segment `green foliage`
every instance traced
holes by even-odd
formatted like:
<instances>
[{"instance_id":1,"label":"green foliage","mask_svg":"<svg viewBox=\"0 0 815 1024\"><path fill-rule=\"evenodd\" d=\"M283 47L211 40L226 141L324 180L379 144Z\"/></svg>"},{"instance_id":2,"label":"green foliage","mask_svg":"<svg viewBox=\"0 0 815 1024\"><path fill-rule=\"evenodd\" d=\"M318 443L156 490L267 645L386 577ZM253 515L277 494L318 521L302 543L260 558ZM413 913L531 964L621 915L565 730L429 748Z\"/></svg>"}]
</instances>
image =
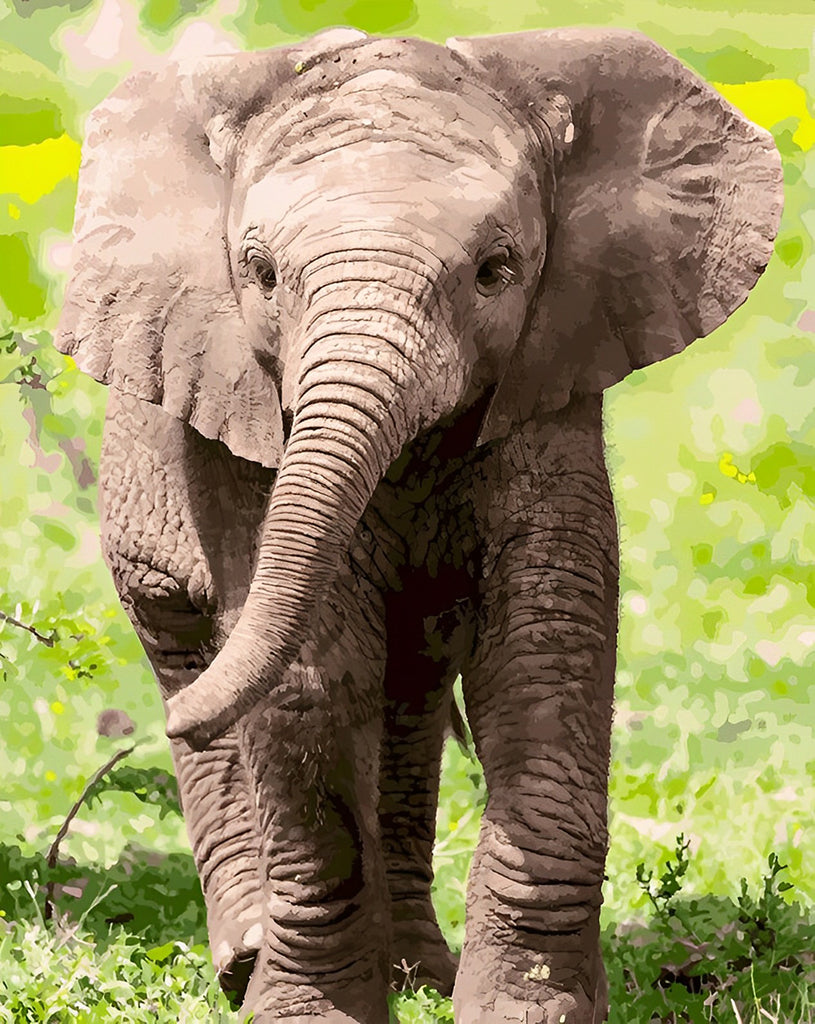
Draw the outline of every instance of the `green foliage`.
<instances>
[{"instance_id":1,"label":"green foliage","mask_svg":"<svg viewBox=\"0 0 815 1024\"><path fill-rule=\"evenodd\" d=\"M434 990L424 985L413 991L405 991L397 993L390 998L390 1006L396 1018L397 1024L447 1024L453 1024L454 1020L451 1000L440 995Z\"/></svg>"},{"instance_id":2,"label":"green foliage","mask_svg":"<svg viewBox=\"0 0 815 1024\"><path fill-rule=\"evenodd\" d=\"M636 877L638 885L647 895L657 915L662 918L671 916L676 912L672 904L674 898L682 889L682 882L690 863L688 853L691 844L682 834L676 839L675 862L667 861L663 872L654 884L653 870L646 871L644 863L637 864Z\"/></svg>"},{"instance_id":3,"label":"green foliage","mask_svg":"<svg viewBox=\"0 0 815 1024\"><path fill-rule=\"evenodd\" d=\"M38 143L48 138L57 138L63 133L62 116L58 107L47 100L31 100L20 97L0 94L0 145L26 146Z\"/></svg>"},{"instance_id":4,"label":"green foliage","mask_svg":"<svg viewBox=\"0 0 815 1024\"><path fill-rule=\"evenodd\" d=\"M273 24L294 35L308 35L329 25L348 25L373 33L390 33L397 32L414 24L418 15L415 0L329 0L251 0L247 7L247 13L254 7L253 20L258 24Z\"/></svg>"},{"instance_id":5,"label":"green foliage","mask_svg":"<svg viewBox=\"0 0 815 1024\"><path fill-rule=\"evenodd\" d=\"M138 768L124 765L110 771L93 789L88 797L88 805L99 799L102 793L117 791L131 793L140 801L158 808L160 820L168 813L181 814L177 785L173 776L164 768Z\"/></svg>"},{"instance_id":6,"label":"green foliage","mask_svg":"<svg viewBox=\"0 0 815 1024\"><path fill-rule=\"evenodd\" d=\"M433 862L434 874L432 893L435 908L441 929L449 945L457 952L461 949L464 936L464 909L466 882L487 797L486 786L480 764L475 754L464 711L460 680L456 685L456 696L467 738L466 742L448 739L443 754Z\"/></svg>"},{"instance_id":7,"label":"green foliage","mask_svg":"<svg viewBox=\"0 0 815 1024\"><path fill-rule=\"evenodd\" d=\"M787 902L793 886L777 878L785 868L773 853L755 897L744 879L738 899L718 896L688 897L681 891L691 864L686 840L679 836L673 860L667 860L660 871L637 868L637 880L654 898L650 920L606 927L603 938L611 995L610 1024L708 1024L814 1024L815 1014L815 921L798 904ZM226 1024L236 1019L219 990L203 946L174 940L157 942L134 922L102 925L96 909L111 898L108 891L100 892L74 926L63 920L47 926L40 918L34 887L27 878L15 880L21 923L0 924L0 1021L35 1021L170 1020L170 1013L184 1013L183 1020L218 1020ZM451 1001L425 986L414 989L409 967L389 1002L396 1024L453 1024ZM0 865L19 873L21 863Z\"/></svg>"},{"instance_id":8,"label":"green foliage","mask_svg":"<svg viewBox=\"0 0 815 1024\"><path fill-rule=\"evenodd\" d=\"M763 60L759 55L763 49L756 41L742 35L739 46L729 44L713 51L701 52L690 47L682 47L677 52L679 57L686 61L701 75L710 81L733 84L755 81L768 77L776 72L772 51L763 50L766 55ZM781 59L786 63L789 57L785 53Z\"/></svg>"},{"instance_id":9,"label":"green foliage","mask_svg":"<svg viewBox=\"0 0 815 1024\"><path fill-rule=\"evenodd\" d=\"M38 269L29 247L27 236L23 233L19 232L0 237L0 261L4 267L4 272L0 282L0 297L13 317L21 319L33 319L42 315L45 311L45 292L48 282Z\"/></svg>"},{"instance_id":10,"label":"green foliage","mask_svg":"<svg viewBox=\"0 0 815 1024\"><path fill-rule=\"evenodd\" d=\"M199 14L210 4L212 0L146 0L142 9L141 18L145 26L161 33L166 33L186 17L192 15Z\"/></svg>"},{"instance_id":11,"label":"green foliage","mask_svg":"<svg viewBox=\"0 0 815 1024\"><path fill-rule=\"evenodd\" d=\"M801 495L815 502L815 467L812 463L810 447L799 442L792 442L788 444L776 443L754 455L752 461L753 472L758 486L766 493L773 494L783 509L788 508Z\"/></svg>"},{"instance_id":12,"label":"green foliage","mask_svg":"<svg viewBox=\"0 0 815 1024\"><path fill-rule=\"evenodd\" d=\"M123 849L116 862L111 865L82 863L71 857L63 858L54 869L49 869L44 854L28 855L17 846L0 844L0 918L22 921L35 917L34 899L40 911L44 910L46 884L52 883L57 916L75 922L80 920L100 941L106 937L112 924L127 923L129 930L151 944L158 944L173 936L197 943L206 942L206 922L198 877L190 853L162 854L133 842ZM109 811L113 804L107 802L104 809Z\"/></svg>"},{"instance_id":13,"label":"green foliage","mask_svg":"<svg viewBox=\"0 0 815 1024\"><path fill-rule=\"evenodd\" d=\"M645 1024L682 1021L701 1022L781 1021L798 1024L813 1019L809 1011L815 1010L815 919L783 896L795 887L777 878L787 868L771 853L757 898L750 895L748 881L742 877L738 899L712 895L685 897L681 890L690 865L689 844L681 835L676 839L675 860L668 860L655 883L653 870L646 871L641 863L637 869L637 884L647 892L654 911L647 923L609 926L604 935L612 1011L609 1024Z\"/></svg>"},{"instance_id":14,"label":"green foliage","mask_svg":"<svg viewBox=\"0 0 815 1024\"><path fill-rule=\"evenodd\" d=\"M82 927L54 932L39 921L0 925L0 1023L21 1024L40 1022L75 1022L79 1024L101 1024L106 1021L130 1024L185 1021L230 1022L236 1020L214 977L206 948L175 941L156 948L146 948L139 939L117 928L102 942Z\"/></svg>"}]
</instances>

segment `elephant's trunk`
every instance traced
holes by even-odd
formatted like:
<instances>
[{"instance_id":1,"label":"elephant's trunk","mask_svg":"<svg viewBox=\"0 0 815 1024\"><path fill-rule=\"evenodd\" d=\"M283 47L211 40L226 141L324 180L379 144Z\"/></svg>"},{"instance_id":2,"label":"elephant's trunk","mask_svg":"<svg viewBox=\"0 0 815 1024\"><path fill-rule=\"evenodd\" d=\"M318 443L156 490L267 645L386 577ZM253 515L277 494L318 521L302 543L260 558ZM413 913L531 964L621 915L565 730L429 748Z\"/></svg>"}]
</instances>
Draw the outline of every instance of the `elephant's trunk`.
<instances>
[{"instance_id":1,"label":"elephant's trunk","mask_svg":"<svg viewBox=\"0 0 815 1024\"><path fill-rule=\"evenodd\" d=\"M168 734L200 747L222 732L277 686L306 636L312 614L333 581L341 557L380 479L402 448L417 432L452 408L461 383L451 378L450 346L443 344L436 327L433 339L427 338L428 320L422 324L424 337L403 314L385 315L368 309L312 316L304 342L295 413L291 433L262 528L258 564L244 609L231 635L211 666L192 684L168 701Z\"/></svg>"}]
</instances>

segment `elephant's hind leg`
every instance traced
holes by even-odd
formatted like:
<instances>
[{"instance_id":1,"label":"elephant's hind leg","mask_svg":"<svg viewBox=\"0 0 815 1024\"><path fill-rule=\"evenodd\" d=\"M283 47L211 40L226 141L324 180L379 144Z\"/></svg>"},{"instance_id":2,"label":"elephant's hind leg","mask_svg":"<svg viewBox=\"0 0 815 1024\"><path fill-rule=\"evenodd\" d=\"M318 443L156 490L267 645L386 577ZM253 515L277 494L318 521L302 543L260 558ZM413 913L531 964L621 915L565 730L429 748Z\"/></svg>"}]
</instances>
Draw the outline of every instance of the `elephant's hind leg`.
<instances>
[{"instance_id":1,"label":"elephant's hind leg","mask_svg":"<svg viewBox=\"0 0 815 1024\"><path fill-rule=\"evenodd\" d=\"M451 714L453 670L447 660L435 660L429 655L424 623L434 621L425 615L429 605L426 586L411 588L409 580L403 591L388 596L388 660L385 677L385 721L380 772L380 824L393 927L393 954L392 977L394 986L428 984L447 996L452 992L459 959L451 953L439 927L431 899L433 877L432 856L435 834L441 753Z\"/></svg>"},{"instance_id":2,"label":"elephant's hind leg","mask_svg":"<svg viewBox=\"0 0 815 1024\"><path fill-rule=\"evenodd\" d=\"M439 928L431 900L431 888L433 880L432 853L435 834L439 763L445 727L450 718L448 694L437 691L427 697L428 707L411 711L391 699L386 708L386 730L381 767L380 821L387 882L390 895L393 935L392 978L395 986L428 984L446 996L452 992L458 960L450 951Z\"/></svg>"}]
</instances>

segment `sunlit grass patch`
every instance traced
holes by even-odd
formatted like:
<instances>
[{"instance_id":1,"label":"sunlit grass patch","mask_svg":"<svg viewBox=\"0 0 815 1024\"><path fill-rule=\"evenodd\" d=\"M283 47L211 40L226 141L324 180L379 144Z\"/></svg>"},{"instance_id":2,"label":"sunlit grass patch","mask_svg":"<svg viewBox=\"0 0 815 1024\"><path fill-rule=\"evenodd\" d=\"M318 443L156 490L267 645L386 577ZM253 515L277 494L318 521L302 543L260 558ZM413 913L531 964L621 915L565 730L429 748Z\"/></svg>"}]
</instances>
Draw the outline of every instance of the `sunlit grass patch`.
<instances>
[{"instance_id":1,"label":"sunlit grass patch","mask_svg":"<svg viewBox=\"0 0 815 1024\"><path fill-rule=\"evenodd\" d=\"M14 920L0 921L0 1022L191 1021L216 1020L225 1024L238 1020L218 987L207 948L189 937L201 900L163 860L146 863L125 902L131 911L122 915L119 888L128 889L128 872L102 872L68 900L75 868L68 863L50 865L36 858L11 858L5 866L6 891L1 912ZM773 853L758 885L742 880L737 896L691 895L685 889L693 875L689 841L679 835L672 856L650 869L641 863L631 874L649 909L646 916L632 922L625 913L607 923L602 938L610 988L610 1024L815 1024L815 918L790 899L795 886L782 878L785 867ZM445 749L436 850L434 897L438 915L452 948L459 949L463 936L466 879L486 794L480 767L470 744L450 740ZM427 987L415 987L408 967L390 998L393 1024L452 1024L452 1002ZM138 890L154 906L163 899L177 914L174 922L166 917L158 929L138 913ZM113 769L103 776L107 788L141 791L145 773ZM53 899L55 913L52 921L44 920L42 907ZM167 813L178 810L171 800ZM157 945L156 935L169 939Z\"/></svg>"},{"instance_id":2,"label":"sunlit grass patch","mask_svg":"<svg viewBox=\"0 0 815 1024\"><path fill-rule=\"evenodd\" d=\"M190 947L178 940L156 948L145 946L141 937L116 928L106 940L100 940L81 925L49 927L41 920L0 923L0 1021L15 1024L34 1022L92 1024L121 1021L128 1024L205 1021L230 1022L236 1020L219 988L205 946Z\"/></svg>"}]
</instances>

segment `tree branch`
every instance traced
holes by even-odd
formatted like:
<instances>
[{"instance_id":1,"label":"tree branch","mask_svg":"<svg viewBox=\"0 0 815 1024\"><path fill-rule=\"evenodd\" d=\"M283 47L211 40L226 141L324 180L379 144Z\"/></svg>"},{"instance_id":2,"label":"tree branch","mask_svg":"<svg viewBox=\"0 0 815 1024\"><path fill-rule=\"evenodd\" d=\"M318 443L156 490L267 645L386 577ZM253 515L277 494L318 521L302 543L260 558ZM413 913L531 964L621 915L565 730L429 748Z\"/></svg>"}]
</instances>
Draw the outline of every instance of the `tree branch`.
<instances>
[{"instance_id":1,"label":"tree branch","mask_svg":"<svg viewBox=\"0 0 815 1024\"><path fill-rule=\"evenodd\" d=\"M60 844L67 834L71 823L94 787L118 762L132 753L135 748L135 744L128 748L120 749L90 777L79 797L70 809L47 854L47 864L49 871L53 871L57 863ZM53 896L54 892L54 878L49 878L46 888L44 919L50 921L54 912Z\"/></svg>"},{"instance_id":2,"label":"tree branch","mask_svg":"<svg viewBox=\"0 0 815 1024\"><path fill-rule=\"evenodd\" d=\"M0 620L7 622L11 625L24 630L30 633L40 642L49 647L53 647L55 642L53 638L45 636L39 632L36 628L25 624L4 612L0 610Z\"/></svg>"}]
</instances>

